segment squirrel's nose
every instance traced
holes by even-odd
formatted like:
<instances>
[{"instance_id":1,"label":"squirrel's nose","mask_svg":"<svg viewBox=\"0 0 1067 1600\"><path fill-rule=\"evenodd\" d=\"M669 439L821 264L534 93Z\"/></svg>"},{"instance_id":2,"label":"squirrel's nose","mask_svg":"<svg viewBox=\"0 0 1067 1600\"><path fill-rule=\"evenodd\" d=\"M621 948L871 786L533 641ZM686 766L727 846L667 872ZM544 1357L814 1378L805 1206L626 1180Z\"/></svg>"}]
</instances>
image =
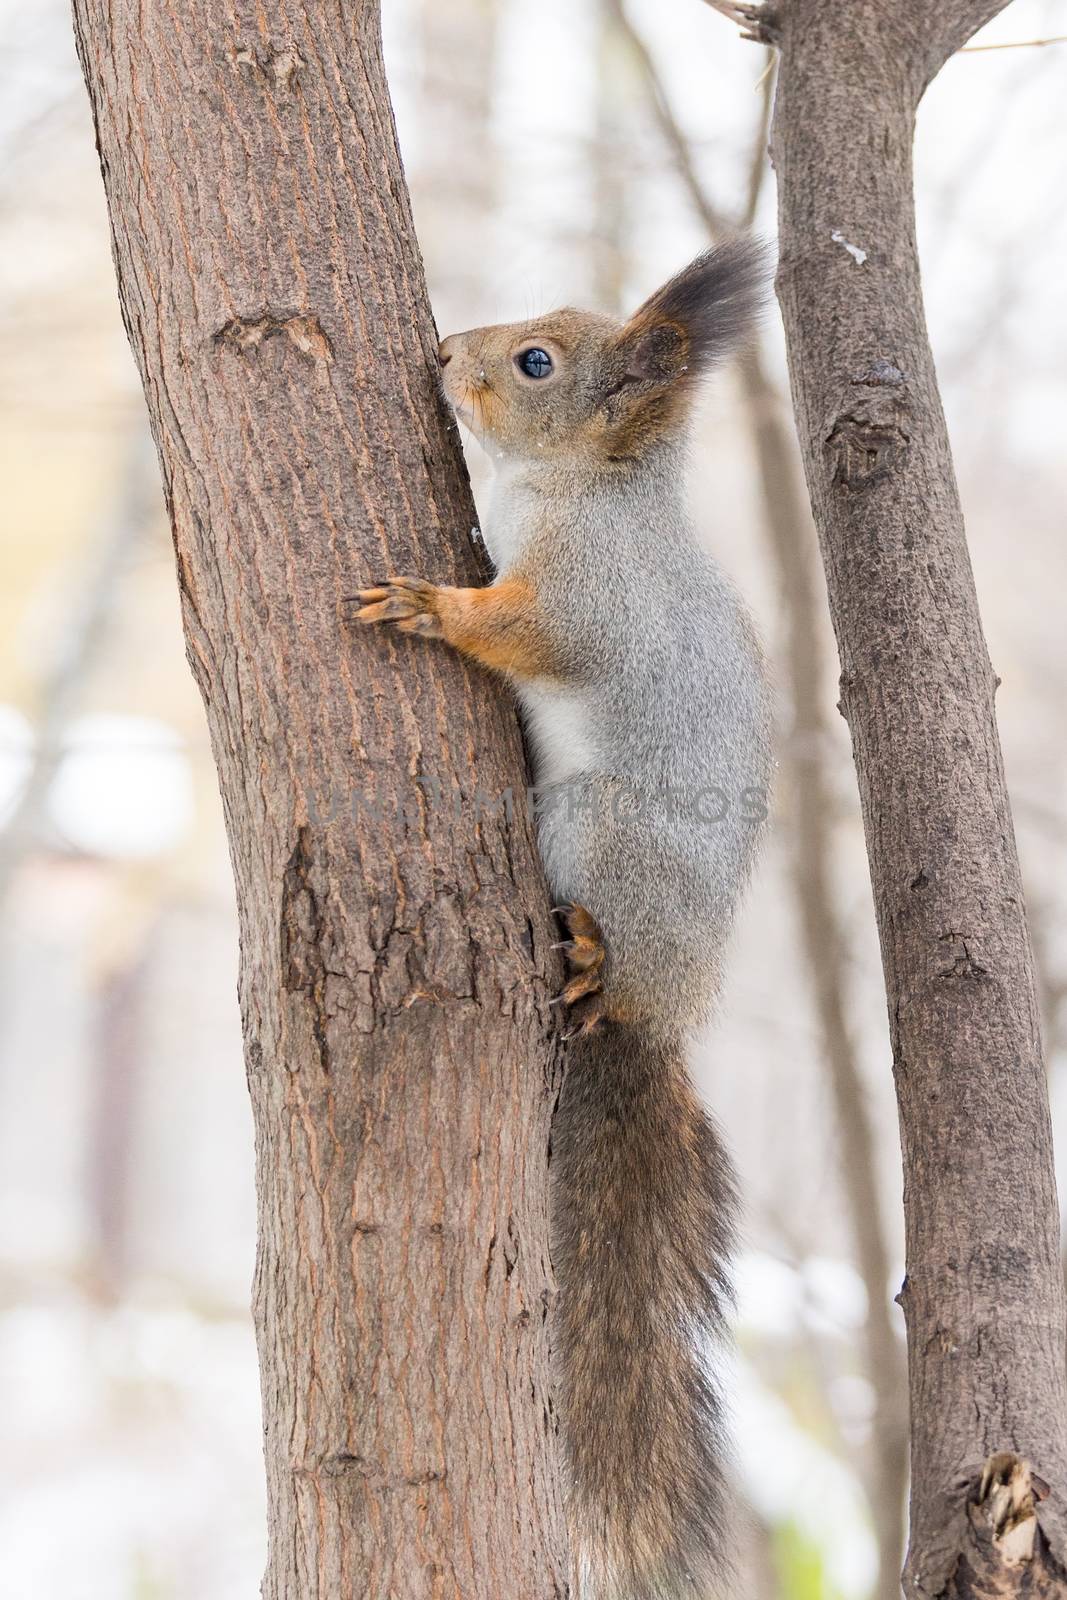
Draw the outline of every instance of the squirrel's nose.
<instances>
[{"instance_id":1,"label":"squirrel's nose","mask_svg":"<svg viewBox=\"0 0 1067 1600\"><path fill-rule=\"evenodd\" d=\"M438 353L439 363L442 368L446 367L454 352L454 337L450 336L441 342Z\"/></svg>"}]
</instances>

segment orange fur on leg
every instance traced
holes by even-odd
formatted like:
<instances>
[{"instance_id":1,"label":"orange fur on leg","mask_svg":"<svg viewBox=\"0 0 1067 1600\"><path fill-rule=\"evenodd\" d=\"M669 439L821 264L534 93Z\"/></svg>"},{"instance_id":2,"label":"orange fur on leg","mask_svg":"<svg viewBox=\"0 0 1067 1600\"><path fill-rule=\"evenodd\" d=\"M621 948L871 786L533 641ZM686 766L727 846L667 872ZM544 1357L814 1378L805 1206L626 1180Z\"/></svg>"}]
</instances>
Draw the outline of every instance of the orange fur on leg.
<instances>
[{"instance_id":1,"label":"orange fur on leg","mask_svg":"<svg viewBox=\"0 0 1067 1600\"><path fill-rule=\"evenodd\" d=\"M393 577L378 585L360 591L351 605L353 619L364 623L391 622L400 630L443 640L484 666L518 678L541 678L555 675L558 669L554 650L539 617L533 585L521 578L508 578L485 588L458 588L436 585L411 577Z\"/></svg>"}]
</instances>

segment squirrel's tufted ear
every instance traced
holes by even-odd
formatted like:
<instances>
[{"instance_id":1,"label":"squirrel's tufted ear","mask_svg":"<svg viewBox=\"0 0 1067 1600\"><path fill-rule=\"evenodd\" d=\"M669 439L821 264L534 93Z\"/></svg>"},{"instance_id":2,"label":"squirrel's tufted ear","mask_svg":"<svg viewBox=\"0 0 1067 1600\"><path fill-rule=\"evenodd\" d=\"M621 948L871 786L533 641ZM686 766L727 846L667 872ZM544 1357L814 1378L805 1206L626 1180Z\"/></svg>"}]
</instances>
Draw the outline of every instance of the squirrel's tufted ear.
<instances>
[{"instance_id":1,"label":"squirrel's tufted ear","mask_svg":"<svg viewBox=\"0 0 1067 1600\"><path fill-rule=\"evenodd\" d=\"M619 334L618 348L626 366L624 382L669 382L683 372L696 376L730 352L744 335L766 297L770 270L769 251L762 241L749 237L740 237L703 253L646 301Z\"/></svg>"}]
</instances>

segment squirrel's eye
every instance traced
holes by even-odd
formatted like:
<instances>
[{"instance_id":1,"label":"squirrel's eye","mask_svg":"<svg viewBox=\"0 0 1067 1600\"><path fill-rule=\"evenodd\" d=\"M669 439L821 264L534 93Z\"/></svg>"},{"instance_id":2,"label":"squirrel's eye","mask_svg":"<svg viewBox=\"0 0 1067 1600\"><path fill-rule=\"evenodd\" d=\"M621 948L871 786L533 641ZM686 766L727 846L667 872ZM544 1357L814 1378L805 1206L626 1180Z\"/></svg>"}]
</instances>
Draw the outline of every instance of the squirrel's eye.
<instances>
[{"instance_id":1,"label":"squirrel's eye","mask_svg":"<svg viewBox=\"0 0 1067 1600\"><path fill-rule=\"evenodd\" d=\"M553 369L552 359L546 351L538 347L533 347L523 352L516 357L517 364L524 373L531 378L538 379L543 378L550 374Z\"/></svg>"}]
</instances>

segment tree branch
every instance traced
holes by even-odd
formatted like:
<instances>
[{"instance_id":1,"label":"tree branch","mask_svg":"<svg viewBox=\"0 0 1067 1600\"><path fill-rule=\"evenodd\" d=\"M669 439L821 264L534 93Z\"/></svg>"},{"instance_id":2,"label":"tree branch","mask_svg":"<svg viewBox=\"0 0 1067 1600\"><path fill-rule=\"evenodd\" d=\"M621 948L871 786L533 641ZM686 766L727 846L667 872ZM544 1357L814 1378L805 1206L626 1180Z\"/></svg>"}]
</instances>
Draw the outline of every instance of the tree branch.
<instances>
[{"instance_id":1,"label":"tree branch","mask_svg":"<svg viewBox=\"0 0 1067 1600\"><path fill-rule=\"evenodd\" d=\"M923 20L932 44L940 56L939 66L966 43L968 39L1006 8L1009 0L943 0L936 6L922 9ZM899 0L882 0L891 10L900 16Z\"/></svg>"}]
</instances>

